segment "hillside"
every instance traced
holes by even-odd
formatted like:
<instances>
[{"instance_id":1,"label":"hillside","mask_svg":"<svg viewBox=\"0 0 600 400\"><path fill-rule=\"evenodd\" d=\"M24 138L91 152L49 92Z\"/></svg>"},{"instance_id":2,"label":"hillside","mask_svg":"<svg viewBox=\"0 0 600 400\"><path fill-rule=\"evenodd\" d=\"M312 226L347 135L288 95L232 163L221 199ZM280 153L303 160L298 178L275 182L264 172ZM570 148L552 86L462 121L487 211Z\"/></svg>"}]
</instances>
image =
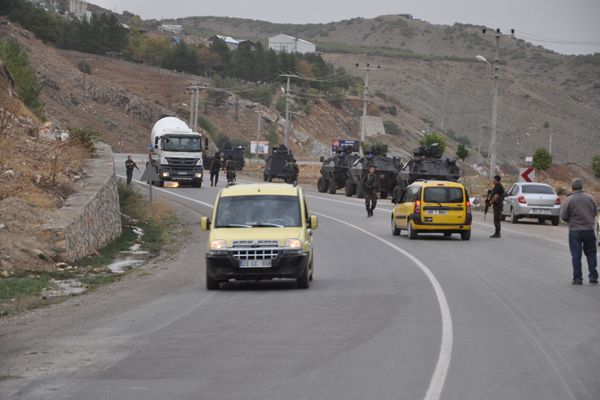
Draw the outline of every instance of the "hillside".
<instances>
[{"instance_id":1,"label":"hillside","mask_svg":"<svg viewBox=\"0 0 600 400\"><path fill-rule=\"evenodd\" d=\"M348 72L361 76L361 72L354 67L357 62L382 65L382 69L373 73L370 77L374 90L396 98L412 116L429 122L432 128L467 136L474 145L479 143L482 124L488 123L491 112L491 72L484 64L475 62L475 55L481 54L489 59L493 58L494 36L490 33L483 35L479 26L458 24L452 26L436 25L403 16L383 16L372 19L359 18L327 24L277 24L261 21L219 17L189 17L164 22L183 24L186 33L206 37L216 33L264 41L275 33L287 33L316 42L325 59L337 66L345 66ZM538 147L547 147L552 134L554 159L559 162L578 160L588 162L597 152L595 146L600 138L600 67L598 56L563 56L520 39L502 37L500 56L503 62L500 73L499 134L499 155L511 164L518 161ZM488 146L486 133L483 140L482 150Z\"/></svg>"}]
</instances>

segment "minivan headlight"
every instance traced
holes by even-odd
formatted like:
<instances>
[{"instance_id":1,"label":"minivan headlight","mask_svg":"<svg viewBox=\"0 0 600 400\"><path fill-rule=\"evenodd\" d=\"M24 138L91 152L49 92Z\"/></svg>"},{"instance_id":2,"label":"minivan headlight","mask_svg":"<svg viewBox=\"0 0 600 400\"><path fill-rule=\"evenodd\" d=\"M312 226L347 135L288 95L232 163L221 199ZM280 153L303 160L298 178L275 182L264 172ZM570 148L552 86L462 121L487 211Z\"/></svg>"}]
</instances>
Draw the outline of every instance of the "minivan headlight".
<instances>
[{"instance_id":1,"label":"minivan headlight","mask_svg":"<svg viewBox=\"0 0 600 400\"><path fill-rule=\"evenodd\" d=\"M295 238L289 238L291 239L287 239L285 243L285 247L291 249L301 249L302 245L300 240Z\"/></svg>"},{"instance_id":2,"label":"minivan headlight","mask_svg":"<svg viewBox=\"0 0 600 400\"><path fill-rule=\"evenodd\" d=\"M226 241L224 240L212 240L210 243L210 250L224 250L227 246Z\"/></svg>"}]
</instances>

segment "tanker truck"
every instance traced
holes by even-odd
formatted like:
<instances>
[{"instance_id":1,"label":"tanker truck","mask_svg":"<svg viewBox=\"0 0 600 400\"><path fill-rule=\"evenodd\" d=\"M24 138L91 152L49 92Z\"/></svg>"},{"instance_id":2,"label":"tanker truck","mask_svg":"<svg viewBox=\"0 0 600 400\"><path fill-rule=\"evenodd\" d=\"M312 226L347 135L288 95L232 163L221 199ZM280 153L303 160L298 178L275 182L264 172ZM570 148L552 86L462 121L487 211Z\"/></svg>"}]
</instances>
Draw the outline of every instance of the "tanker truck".
<instances>
[{"instance_id":1,"label":"tanker truck","mask_svg":"<svg viewBox=\"0 0 600 400\"><path fill-rule=\"evenodd\" d=\"M208 148L208 138L205 138L203 147L202 135L190 129L186 123L175 117L165 117L156 122L151 132L151 144L153 148L150 163L155 169L159 177L158 186L163 186L165 181L175 181L181 184L190 182L193 187L201 187L203 179L203 152Z\"/></svg>"}]
</instances>

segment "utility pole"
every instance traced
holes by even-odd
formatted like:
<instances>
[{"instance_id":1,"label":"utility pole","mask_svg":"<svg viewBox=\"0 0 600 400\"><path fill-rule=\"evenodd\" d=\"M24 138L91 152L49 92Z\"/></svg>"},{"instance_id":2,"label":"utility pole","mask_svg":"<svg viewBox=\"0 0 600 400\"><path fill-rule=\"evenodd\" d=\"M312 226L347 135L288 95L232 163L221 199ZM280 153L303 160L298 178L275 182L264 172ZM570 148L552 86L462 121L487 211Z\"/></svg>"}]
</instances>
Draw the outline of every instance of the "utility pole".
<instances>
[{"instance_id":1,"label":"utility pole","mask_svg":"<svg viewBox=\"0 0 600 400\"><path fill-rule=\"evenodd\" d=\"M262 112L259 108L258 114L257 129L257 144L255 149L257 161L257 164L259 160L258 147L259 149L260 136L261 126Z\"/></svg>"},{"instance_id":2,"label":"utility pole","mask_svg":"<svg viewBox=\"0 0 600 400\"><path fill-rule=\"evenodd\" d=\"M361 143L359 148L361 157L364 155L363 145L366 140L366 123L368 107L368 101L369 71L372 69L379 69L380 67L379 65L371 67L367 62L366 66L361 66L357 62L356 67L365 71L365 85L363 95L363 113L360 126L360 141Z\"/></svg>"},{"instance_id":3,"label":"utility pole","mask_svg":"<svg viewBox=\"0 0 600 400\"><path fill-rule=\"evenodd\" d=\"M191 129L195 132L197 131L198 123L199 94L200 90L206 88L196 83L187 87L188 92L191 96L190 107L190 118L189 125Z\"/></svg>"},{"instance_id":4,"label":"utility pole","mask_svg":"<svg viewBox=\"0 0 600 400\"><path fill-rule=\"evenodd\" d=\"M285 112L285 118L286 124L285 122L284 139L284 144L287 148L288 144L288 139L290 131L290 105L289 101L290 85L290 78L298 78L298 75L286 74L281 74L278 76L287 78L287 82L285 92L285 101L286 105Z\"/></svg>"},{"instance_id":5,"label":"utility pole","mask_svg":"<svg viewBox=\"0 0 600 400\"><path fill-rule=\"evenodd\" d=\"M497 155L497 117L498 95L498 81L499 77L498 73L499 67L499 53L500 39L502 35L501 30L498 28L495 33L495 55L492 64L493 76L494 86L493 84L492 107L492 117L491 126L492 130L491 134L490 153L490 178L492 178L496 175ZM482 32L485 34L488 29L483 28ZM514 29L511 29L511 35L514 35Z\"/></svg>"}]
</instances>

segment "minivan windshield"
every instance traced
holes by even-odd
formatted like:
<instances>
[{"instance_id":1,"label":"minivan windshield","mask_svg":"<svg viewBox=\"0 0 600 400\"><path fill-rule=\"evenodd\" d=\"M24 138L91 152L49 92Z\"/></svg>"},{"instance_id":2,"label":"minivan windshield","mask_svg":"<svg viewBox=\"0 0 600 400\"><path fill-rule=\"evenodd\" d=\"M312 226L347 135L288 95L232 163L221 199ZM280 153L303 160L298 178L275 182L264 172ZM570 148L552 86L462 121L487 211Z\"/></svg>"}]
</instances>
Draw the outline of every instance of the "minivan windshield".
<instances>
[{"instance_id":1,"label":"minivan windshield","mask_svg":"<svg viewBox=\"0 0 600 400\"><path fill-rule=\"evenodd\" d=\"M464 199L463 195L463 191L461 188L451 187L430 187L425 189L424 196L424 202L443 203L462 203Z\"/></svg>"},{"instance_id":2,"label":"minivan windshield","mask_svg":"<svg viewBox=\"0 0 600 400\"><path fill-rule=\"evenodd\" d=\"M266 195L255 195L251 196L241 196L221 197L218 204L214 226L217 228L232 228L271 227L299 227L301 220L300 206L298 197L294 196Z\"/></svg>"},{"instance_id":3,"label":"minivan windshield","mask_svg":"<svg viewBox=\"0 0 600 400\"><path fill-rule=\"evenodd\" d=\"M525 194L555 194L554 190L551 187L543 185L523 185L522 188L522 193Z\"/></svg>"},{"instance_id":4,"label":"minivan windshield","mask_svg":"<svg viewBox=\"0 0 600 400\"><path fill-rule=\"evenodd\" d=\"M190 152L201 152L202 148L201 138L198 136L193 136L189 135L185 136L173 136L169 135L164 137L163 138L163 150L167 151Z\"/></svg>"}]
</instances>

